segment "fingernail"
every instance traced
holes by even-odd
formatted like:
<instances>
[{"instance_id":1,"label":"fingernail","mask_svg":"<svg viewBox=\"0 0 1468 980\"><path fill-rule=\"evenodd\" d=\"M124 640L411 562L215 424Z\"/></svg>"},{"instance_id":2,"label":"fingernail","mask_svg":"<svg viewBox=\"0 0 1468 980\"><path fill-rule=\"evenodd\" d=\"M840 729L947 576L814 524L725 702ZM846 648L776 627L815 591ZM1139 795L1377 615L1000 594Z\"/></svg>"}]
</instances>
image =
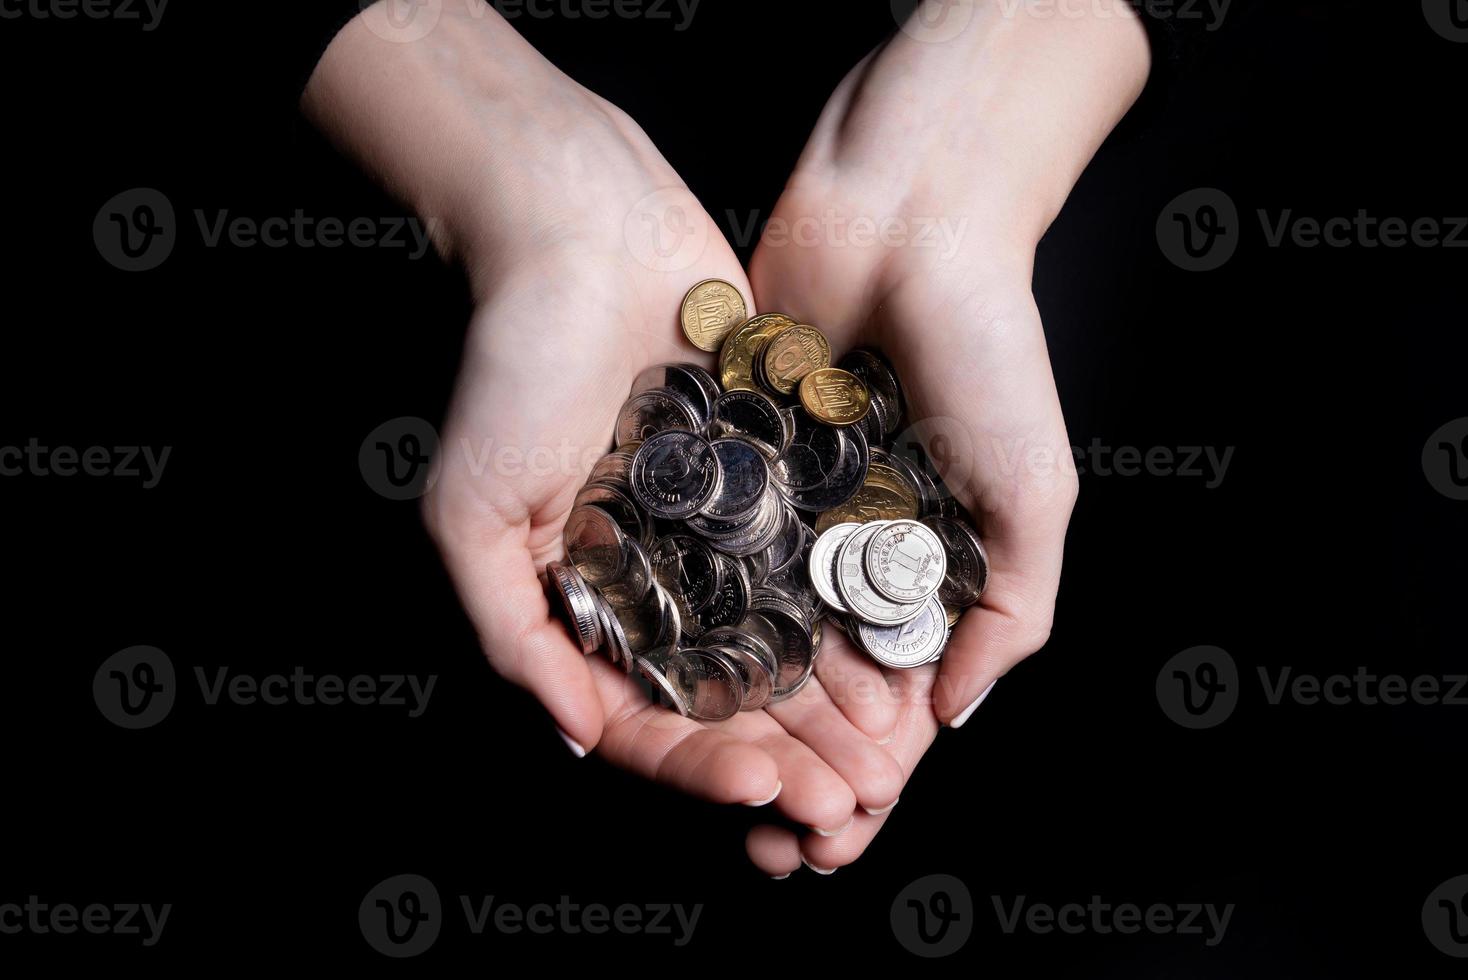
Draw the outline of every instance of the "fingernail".
<instances>
[{"instance_id":1,"label":"fingernail","mask_svg":"<svg viewBox=\"0 0 1468 980\"><path fill-rule=\"evenodd\" d=\"M820 875L832 875L836 869L824 869L811 864L806 858L802 856L802 862L811 870Z\"/></svg>"},{"instance_id":2,"label":"fingernail","mask_svg":"<svg viewBox=\"0 0 1468 980\"><path fill-rule=\"evenodd\" d=\"M874 809L863 807L866 813L872 816L880 816L892 810L900 800L900 798L885 807L878 809Z\"/></svg>"},{"instance_id":3,"label":"fingernail","mask_svg":"<svg viewBox=\"0 0 1468 980\"><path fill-rule=\"evenodd\" d=\"M558 725L556 730L567 746L577 758L584 758L587 753L585 748L573 739L563 730Z\"/></svg>"},{"instance_id":4,"label":"fingernail","mask_svg":"<svg viewBox=\"0 0 1468 980\"><path fill-rule=\"evenodd\" d=\"M787 872L783 874L770 876L772 880L783 880L791 876L791 872Z\"/></svg>"},{"instance_id":5,"label":"fingernail","mask_svg":"<svg viewBox=\"0 0 1468 980\"><path fill-rule=\"evenodd\" d=\"M884 746L889 744L894 741L897 735L896 729L887 736L881 739L876 741L876 744L880 746Z\"/></svg>"},{"instance_id":6,"label":"fingernail","mask_svg":"<svg viewBox=\"0 0 1468 980\"><path fill-rule=\"evenodd\" d=\"M825 837L834 837L843 833L853 825L854 819L853 815L839 828L832 830L828 830L817 827L810 828L819 835Z\"/></svg>"},{"instance_id":7,"label":"fingernail","mask_svg":"<svg viewBox=\"0 0 1468 980\"><path fill-rule=\"evenodd\" d=\"M777 782L777 785L773 793L768 797L764 799L756 801L748 801L743 804L752 807L757 807L767 805L777 798L783 787L783 782Z\"/></svg>"},{"instance_id":8,"label":"fingernail","mask_svg":"<svg viewBox=\"0 0 1468 980\"><path fill-rule=\"evenodd\" d=\"M975 701L949 723L949 728L958 729L966 722L989 695L997 681L997 680L989 685L978 697Z\"/></svg>"}]
</instances>

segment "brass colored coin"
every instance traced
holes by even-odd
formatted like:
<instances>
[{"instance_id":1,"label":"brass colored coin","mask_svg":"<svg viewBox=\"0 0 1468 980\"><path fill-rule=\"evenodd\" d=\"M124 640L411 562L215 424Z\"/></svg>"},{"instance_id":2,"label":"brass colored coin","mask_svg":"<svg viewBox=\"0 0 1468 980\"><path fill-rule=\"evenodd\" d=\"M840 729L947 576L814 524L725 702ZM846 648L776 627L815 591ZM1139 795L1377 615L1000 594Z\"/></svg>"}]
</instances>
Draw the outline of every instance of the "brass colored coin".
<instances>
[{"instance_id":1,"label":"brass colored coin","mask_svg":"<svg viewBox=\"0 0 1468 980\"><path fill-rule=\"evenodd\" d=\"M862 524L877 520L911 520L916 518L916 507L895 488L869 478L853 498L840 506L822 512L817 519L815 529L818 535L839 524L848 523Z\"/></svg>"},{"instance_id":2,"label":"brass colored coin","mask_svg":"<svg viewBox=\"0 0 1468 980\"><path fill-rule=\"evenodd\" d=\"M754 379L754 368L755 360L771 337L794 326L794 321L782 314L771 313L758 315L750 319L729 334L721 350L720 363L720 381L725 390L760 390Z\"/></svg>"},{"instance_id":3,"label":"brass colored coin","mask_svg":"<svg viewBox=\"0 0 1468 980\"><path fill-rule=\"evenodd\" d=\"M917 489L905 475L893 467L874 461L869 466L866 483L875 483L895 491L907 501L914 512L921 512L921 498Z\"/></svg>"},{"instance_id":4,"label":"brass colored coin","mask_svg":"<svg viewBox=\"0 0 1468 980\"><path fill-rule=\"evenodd\" d=\"M790 328L771 338L764 350L761 363L764 380L770 388L782 395L790 395L804 377L814 371L829 367L831 355L829 344L823 334L814 327L801 324Z\"/></svg>"},{"instance_id":5,"label":"brass colored coin","mask_svg":"<svg viewBox=\"0 0 1468 980\"><path fill-rule=\"evenodd\" d=\"M682 303L680 320L685 336L693 345L706 352L718 351L722 342L731 331L746 319L746 305L740 292L732 285L721 280L711 279L698 283L689 290Z\"/></svg>"},{"instance_id":6,"label":"brass colored coin","mask_svg":"<svg viewBox=\"0 0 1468 980\"><path fill-rule=\"evenodd\" d=\"M963 612L961 608L948 604L944 604L945 615L948 629L952 630L956 625Z\"/></svg>"},{"instance_id":7,"label":"brass colored coin","mask_svg":"<svg viewBox=\"0 0 1468 980\"><path fill-rule=\"evenodd\" d=\"M871 406L870 394L864 383L855 375L840 369L827 367L814 370L804 376L799 383L799 395L802 405L811 416L828 425L842 426L855 424L865 417Z\"/></svg>"}]
</instances>

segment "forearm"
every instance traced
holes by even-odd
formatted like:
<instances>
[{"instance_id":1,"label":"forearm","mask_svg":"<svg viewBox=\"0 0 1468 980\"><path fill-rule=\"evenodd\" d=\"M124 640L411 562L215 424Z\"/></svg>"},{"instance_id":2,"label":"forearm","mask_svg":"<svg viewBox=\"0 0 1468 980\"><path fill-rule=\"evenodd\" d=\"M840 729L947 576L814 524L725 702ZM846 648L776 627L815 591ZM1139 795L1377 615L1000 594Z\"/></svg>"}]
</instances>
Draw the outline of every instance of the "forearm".
<instances>
[{"instance_id":1,"label":"forearm","mask_svg":"<svg viewBox=\"0 0 1468 980\"><path fill-rule=\"evenodd\" d=\"M913 20L846 82L824 118L801 167L806 174L864 184L875 194L938 196L933 206L951 203L960 186L973 206L988 211L971 216L987 224L1004 224L1033 244L1052 220L1094 152L1142 91L1151 64L1147 39L1134 11L1124 0L1096 0L1029 3L1024 0L928 0L914 17L943 16L965 26L952 38L924 26L946 22Z\"/></svg>"},{"instance_id":2,"label":"forearm","mask_svg":"<svg viewBox=\"0 0 1468 980\"><path fill-rule=\"evenodd\" d=\"M547 172L558 173L569 183L578 165L568 129L604 115L591 96L549 64L482 0L452 0L444 4L439 20L425 36L410 41L397 38L370 19L383 11L382 3L354 19L334 39L310 79L301 102L306 115L338 145L390 191L432 224L439 249L450 256L481 267L515 242L534 241L545 229L531 224Z\"/></svg>"}]
</instances>

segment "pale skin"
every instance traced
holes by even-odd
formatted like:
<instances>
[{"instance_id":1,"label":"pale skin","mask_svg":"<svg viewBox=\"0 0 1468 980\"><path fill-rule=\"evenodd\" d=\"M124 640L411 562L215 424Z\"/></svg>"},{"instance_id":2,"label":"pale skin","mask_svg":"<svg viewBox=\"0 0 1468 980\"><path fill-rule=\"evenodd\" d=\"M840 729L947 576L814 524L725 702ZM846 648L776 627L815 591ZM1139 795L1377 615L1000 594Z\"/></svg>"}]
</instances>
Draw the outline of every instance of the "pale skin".
<instances>
[{"instance_id":1,"label":"pale skin","mask_svg":"<svg viewBox=\"0 0 1468 980\"><path fill-rule=\"evenodd\" d=\"M855 69L832 96L772 217L793 228L836 215L848 233L765 238L746 273L705 211L631 118L551 67L486 5L450 0L433 30L419 40L387 40L360 16L334 40L309 82L302 105L316 124L434 226L439 251L464 265L477 301L453 406L442 434L441 474L423 510L493 667L537 697L570 742L627 769L720 804L770 805L808 834L769 824L751 830L745 846L758 868L779 877L805 864L827 872L855 860L871 842L940 726L962 724L997 679L1048 639L1076 479L1029 276L1036 244L1097 147L1139 94L1149 69L1146 37L1127 6L1077 5L1078 16L1038 18L1001 3L960 4L945 15L970 14L952 39L902 31ZM968 434L944 462L947 483L977 521L993 566L983 601L963 615L941 664L906 672L883 671L829 628L814 680L790 702L713 725L681 718L655 705L604 658L583 656L551 613L536 572L562 555L561 530L589 468L610 443L616 411L639 370L676 359L714 365L676 330L676 313L686 288L705 277L732 282L752 311L778 311L821 326L837 355L861 343L891 356L911 397L910 414ZM706 244L675 269L657 261L655 229L635 219L651 196ZM853 221L865 218L889 230L881 241L858 241ZM917 230L947 221L947 244L923 246Z\"/></svg>"}]
</instances>

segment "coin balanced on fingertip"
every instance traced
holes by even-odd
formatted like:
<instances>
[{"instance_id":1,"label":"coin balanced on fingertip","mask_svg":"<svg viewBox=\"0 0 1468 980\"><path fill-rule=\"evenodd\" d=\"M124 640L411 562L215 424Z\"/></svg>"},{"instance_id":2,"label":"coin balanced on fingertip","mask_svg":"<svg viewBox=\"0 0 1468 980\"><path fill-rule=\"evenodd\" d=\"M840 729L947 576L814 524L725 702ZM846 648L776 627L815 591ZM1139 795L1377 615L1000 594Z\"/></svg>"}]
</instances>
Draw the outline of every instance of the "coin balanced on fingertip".
<instances>
[{"instance_id":1,"label":"coin balanced on fingertip","mask_svg":"<svg viewBox=\"0 0 1468 980\"><path fill-rule=\"evenodd\" d=\"M577 495L565 529L565 560L547 564L545 578L552 609L583 654L604 653L614 666L641 679L654 702L688 717L716 721L790 699L813 677L830 624L887 670L917 669L940 659L962 609L979 601L988 581L988 560L978 533L945 487L929 456L893 444L906 404L896 371L879 351L859 347L832 366L830 344L817 328L776 312L749 317L739 288L715 279L691 287L679 311L683 332L695 348L720 354L716 374L694 364L659 364L640 373L615 423L615 443Z\"/></svg>"}]
</instances>

